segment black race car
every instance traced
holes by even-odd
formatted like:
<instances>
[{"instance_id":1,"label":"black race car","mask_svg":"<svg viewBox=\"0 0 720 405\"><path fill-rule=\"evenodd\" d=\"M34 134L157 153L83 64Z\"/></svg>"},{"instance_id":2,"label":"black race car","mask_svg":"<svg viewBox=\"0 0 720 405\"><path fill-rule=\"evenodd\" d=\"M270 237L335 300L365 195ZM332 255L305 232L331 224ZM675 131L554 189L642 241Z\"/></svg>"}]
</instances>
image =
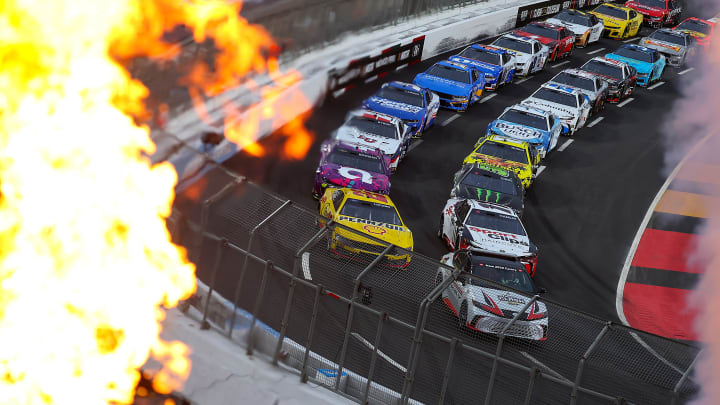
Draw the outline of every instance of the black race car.
<instances>
[{"instance_id":1,"label":"black race car","mask_svg":"<svg viewBox=\"0 0 720 405\"><path fill-rule=\"evenodd\" d=\"M482 202L487 202L506 206L512 209L520 216L524 208L524 189L521 182L514 172L491 166L476 163L474 164L466 164L454 175L454 183L450 197L460 199L470 199Z\"/></svg>"},{"instance_id":2,"label":"black race car","mask_svg":"<svg viewBox=\"0 0 720 405\"><path fill-rule=\"evenodd\" d=\"M624 62L619 61L603 57L595 57L583 65L580 70L594 74L607 82L608 86L607 101L615 103L630 96L635 88L637 80L637 73L636 69Z\"/></svg>"}]
</instances>

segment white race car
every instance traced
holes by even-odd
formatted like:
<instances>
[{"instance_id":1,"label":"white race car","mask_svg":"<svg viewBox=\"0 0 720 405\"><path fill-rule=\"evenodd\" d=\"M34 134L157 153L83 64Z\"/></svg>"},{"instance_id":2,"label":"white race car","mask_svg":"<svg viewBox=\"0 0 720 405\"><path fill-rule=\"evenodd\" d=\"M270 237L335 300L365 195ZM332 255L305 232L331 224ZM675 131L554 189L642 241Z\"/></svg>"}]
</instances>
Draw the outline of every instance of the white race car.
<instances>
[{"instance_id":1,"label":"white race car","mask_svg":"<svg viewBox=\"0 0 720 405\"><path fill-rule=\"evenodd\" d=\"M469 328L480 332L496 334L500 333L516 315L516 321L505 330L505 335L520 338L534 340L546 340L548 333L548 310L545 304L537 300L528 306L523 313L517 315L531 299L526 295L542 293L544 289L536 289L532 280L527 274L520 263L514 260L474 255L464 249L441 257L442 263L460 270L461 274L442 293L443 302L458 318L460 328ZM448 269L440 267L435 281L437 286L452 275ZM508 290L516 290L522 293Z\"/></svg>"},{"instance_id":2,"label":"white race car","mask_svg":"<svg viewBox=\"0 0 720 405\"><path fill-rule=\"evenodd\" d=\"M412 129L398 118L367 110L357 110L349 113L344 124L336 131L333 137L341 142L359 146L360 148L379 149L390 158L392 171L396 170L400 161L404 158L412 136Z\"/></svg>"},{"instance_id":3,"label":"white race car","mask_svg":"<svg viewBox=\"0 0 720 405\"><path fill-rule=\"evenodd\" d=\"M549 56L549 48L536 39L510 34L505 34L495 40L491 45L505 49L515 56L516 63L516 67L515 75L524 76L543 70Z\"/></svg>"},{"instance_id":4,"label":"white race car","mask_svg":"<svg viewBox=\"0 0 720 405\"><path fill-rule=\"evenodd\" d=\"M565 26L575 35L575 44L579 47L584 47L599 40L602 34L604 27L604 23L594 15L581 11L573 9L568 9L562 11L553 17L547 20L548 23Z\"/></svg>"},{"instance_id":5,"label":"white race car","mask_svg":"<svg viewBox=\"0 0 720 405\"><path fill-rule=\"evenodd\" d=\"M447 202L442 214L440 227L438 234L447 244L451 250L469 249L476 253L507 257L519 260L525 267L528 273L533 276L537 266L537 248L529 239L522 223L513 209L495 204L483 203L475 200L451 198Z\"/></svg>"},{"instance_id":6,"label":"white race car","mask_svg":"<svg viewBox=\"0 0 720 405\"><path fill-rule=\"evenodd\" d=\"M547 82L563 86L575 88L583 92L589 99L592 106L592 113L597 113L603 109L608 90L608 86L607 82L594 75L587 72L576 69L565 69Z\"/></svg>"},{"instance_id":7,"label":"white race car","mask_svg":"<svg viewBox=\"0 0 720 405\"><path fill-rule=\"evenodd\" d=\"M588 97L584 95L582 91L574 88L552 83L545 83L538 90L529 97L521 102L522 104L546 110L551 112L570 128L570 134L572 135L585 124L592 108Z\"/></svg>"}]
</instances>

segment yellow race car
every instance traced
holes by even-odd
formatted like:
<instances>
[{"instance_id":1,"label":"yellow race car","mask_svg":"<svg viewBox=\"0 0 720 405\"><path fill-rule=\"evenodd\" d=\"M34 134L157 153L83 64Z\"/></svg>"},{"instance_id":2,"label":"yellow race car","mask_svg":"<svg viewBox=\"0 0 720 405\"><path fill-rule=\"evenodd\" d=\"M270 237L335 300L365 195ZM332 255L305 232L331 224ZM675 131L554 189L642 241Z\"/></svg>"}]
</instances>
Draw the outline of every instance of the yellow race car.
<instances>
[{"instance_id":1,"label":"yellow race car","mask_svg":"<svg viewBox=\"0 0 720 405\"><path fill-rule=\"evenodd\" d=\"M601 5L590 12L604 22L604 34L611 38L618 39L624 39L637 35L643 21L643 15L630 8L607 3Z\"/></svg>"},{"instance_id":2,"label":"yellow race car","mask_svg":"<svg viewBox=\"0 0 720 405\"><path fill-rule=\"evenodd\" d=\"M323 195L319 202L320 214L325 218L334 219L336 223L373 237L381 241L412 251L413 247L413 238L412 233L405 225L391 199L386 195L378 194L361 190L346 188L328 188ZM349 257L340 251L344 251L360 255L377 256L382 253L386 246L373 239L363 237L358 233L338 227L329 235L328 244L329 249L341 256ZM410 262L410 254L391 250L386 258L393 267L406 267Z\"/></svg>"},{"instance_id":3,"label":"yellow race car","mask_svg":"<svg viewBox=\"0 0 720 405\"><path fill-rule=\"evenodd\" d=\"M488 137L482 138L476 143L475 148L464 160L462 164L470 164L477 163L497 167L515 172L526 190L531 184L534 178L541 157L534 147L527 143L495 135L492 135Z\"/></svg>"}]
</instances>

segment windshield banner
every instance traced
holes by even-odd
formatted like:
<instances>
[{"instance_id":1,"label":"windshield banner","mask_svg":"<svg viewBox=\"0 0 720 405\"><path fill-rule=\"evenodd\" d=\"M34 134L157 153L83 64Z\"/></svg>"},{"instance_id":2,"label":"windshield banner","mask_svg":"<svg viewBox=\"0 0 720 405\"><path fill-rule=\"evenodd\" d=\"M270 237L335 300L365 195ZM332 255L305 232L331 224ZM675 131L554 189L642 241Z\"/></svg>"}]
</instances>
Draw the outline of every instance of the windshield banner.
<instances>
[{"instance_id":1,"label":"windshield banner","mask_svg":"<svg viewBox=\"0 0 720 405\"><path fill-rule=\"evenodd\" d=\"M551 17L565 9L587 9L592 8L606 1L600 0L550 0L519 7L516 22L516 27L518 28L525 25L530 22Z\"/></svg>"}]
</instances>

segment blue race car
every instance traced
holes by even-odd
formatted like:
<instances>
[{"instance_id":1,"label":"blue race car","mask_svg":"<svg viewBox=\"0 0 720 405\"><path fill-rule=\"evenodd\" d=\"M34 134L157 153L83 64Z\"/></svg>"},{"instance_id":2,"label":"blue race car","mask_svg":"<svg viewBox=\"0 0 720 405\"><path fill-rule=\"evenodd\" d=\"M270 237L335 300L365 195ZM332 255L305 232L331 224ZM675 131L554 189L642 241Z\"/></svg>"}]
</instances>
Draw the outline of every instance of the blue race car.
<instances>
[{"instance_id":1,"label":"blue race car","mask_svg":"<svg viewBox=\"0 0 720 405\"><path fill-rule=\"evenodd\" d=\"M485 88L489 90L494 90L504 84L508 84L512 81L515 71L515 66L516 62L515 58L511 53L504 49L490 45L475 44L468 47L458 54L449 58L450 61L456 62L472 66L484 73L485 83Z\"/></svg>"},{"instance_id":2,"label":"blue race car","mask_svg":"<svg viewBox=\"0 0 720 405\"><path fill-rule=\"evenodd\" d=\"M517 104L510 107L506 108L499 118L491 122L487 128L486 136L497 135L528 143L534 146L543 158L552 150L556 147L560 135L569 134L570 130L568 126L562 123L561 120L550 112L545 110L520 104Z\"/></svg>"},{"instance_id":3,"label":"blue race car","mask_svg":"<svg viewBox=\"0 0 720 405\"><path fill-rule=\"evenodd\" d=\"M466 65L454 62L446 61L436 63L423 73L416 75L413 83L421 87L429 90L437 94L440 99L440 106L458 111L466 111L470 104L478 101L482 95L483 90L485 86L484 74L476 68Z\"/></svg>"},{"instance_id":4,"label":"blue race car","mask_svg":"<svg viewBox=\"0 0 720 405\"><path fill-rule=\"evenodd\" d=\"M660 79L666 66L666 58L656 50L638 45L631 44L627 44L622 46L612 53L606 54L606 58L624 62L630 65L637 70L637 84L641 86L647 86L653 82Z\"/></svg>"},{"instance_id":5,"label":"blue race car","mask_svg":"<svg viewBox=\"0 0 720 405\"><path fill-rule=\"evenodd\" d=\"M395 81L383 84L380 90L372 96L364 101L362 105L366 109L393 116L403 120L411 129L413 136L418 136L432 125L437 115L440 103L439 97L431 91L422 88L416 85Z\"/></svg>"}]
</instances>

